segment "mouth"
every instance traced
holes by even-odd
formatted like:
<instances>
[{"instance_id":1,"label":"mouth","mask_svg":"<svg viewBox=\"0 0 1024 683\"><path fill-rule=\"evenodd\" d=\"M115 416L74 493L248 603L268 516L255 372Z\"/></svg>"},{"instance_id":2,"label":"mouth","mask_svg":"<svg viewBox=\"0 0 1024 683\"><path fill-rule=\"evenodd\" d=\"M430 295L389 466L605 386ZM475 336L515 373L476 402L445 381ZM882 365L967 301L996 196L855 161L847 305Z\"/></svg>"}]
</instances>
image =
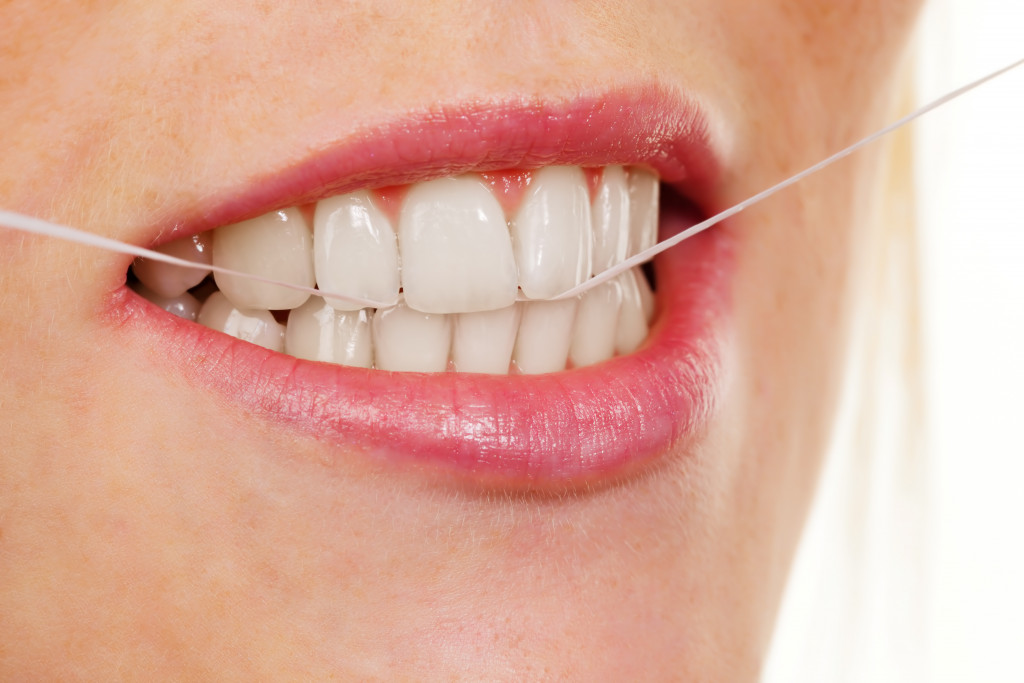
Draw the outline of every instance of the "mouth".
<instances>
[{"instance_id":1,"label":"mouth","mask_svg":"<svg viewBox=\"0 0 1024 683\"><path fill-rule=\"evenodd\" d=\"M721 386L721 344L727 333L731 249L722 229L700 235L572 300L546 301L709 215L717 167L703 111L692 101L649 88L563 103L474 105L418 117L349 138L227 197L171 219L145 245L171 255L340 295L325 298L252 280L138 260L125 269L125 285L117 290L114 308L126 334L146 336L189 381L227 397L255 419L283 423L348 455L425 467L491 486L543 489L614 481L695 444L714 412ZM358 299L395 304L366 309Z\"/></svg>"}]
</instances>

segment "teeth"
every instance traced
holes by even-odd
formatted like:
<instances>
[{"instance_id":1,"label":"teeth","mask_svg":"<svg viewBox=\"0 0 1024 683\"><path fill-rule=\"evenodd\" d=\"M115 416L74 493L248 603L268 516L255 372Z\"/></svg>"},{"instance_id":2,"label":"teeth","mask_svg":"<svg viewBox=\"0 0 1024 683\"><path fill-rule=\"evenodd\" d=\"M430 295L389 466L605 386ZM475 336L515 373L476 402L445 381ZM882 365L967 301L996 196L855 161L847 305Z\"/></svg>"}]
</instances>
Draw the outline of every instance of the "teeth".
<instances>
[{"instance_id":1,"label":"teeth","mask_svg":"<svg viewBox=\"0 0 1024 683\"><path fill-rule=\"evenodd\" d=\"M522 317L514 352L514 362L522 374L537 374L560 371L565 369L572 337L573 326L578 300L570 299L561 301L551 301L527 302L522 304Z\"/></svg>"},{"instance_id":2,"label":"teeth","mask_svg":"<svg viewBox=\"0 0 1024 683\"><path fill-rule=\"evenodd\" d=\"M626 259L630 233L630 206L629 183L625 170L620 166L610 166L604 169L599 187L592 206L593 244L593 259L592 274L596 275Z\"/></svg>"},{"instance_id":3,"label":"teeth","mask_svg":"<svg viewBox=\"0 0 1024 683\"><path fill-rule=\"evenodd\" d=\"M198 323L248 342L262 346L273 351L282 351L284 346L284 327L276 321L271 313L265 310L240 310L234 306L228 298L220 292L213 292L203 305L197 318Z\"/></svg>"},{"instance_id":4,"label":"teeth","mask_svg":"<svg viewBox=\"0 0 1024 683\"><path fill-rule=\"evenodd\" d=\"M177 297L198 284L209 274L209 270L192 269L175 266L144 258L139 258L132 264L132 270L141 283L154 294L163 297ZM154 251L179 258L207 265L211 263L211 252L208 232L181 238L157 247Z\"/></svg>"},{"instance_id":5,"label":"teeth","mask_svg":"<svg viewBox=\"0 0 1024 683\"><path fill-rule=\"evenodd\" d=\"M591 222L589 195L583 171L577 167L552 166L543 168L535 172L523 200L512 221L512 236L519 273L519 285L527 298L542 299L557 295L581 283L590 274Z\"/></svg>"},{"instance_id":6,"label":"teeth","mask_svg":"<svg viewBox=\"0 0 1024 683\"><path fill-rule=\"evenodd\" d=\"M630 209L630 239L629 256L634 255L656 244L658 231L659 195L659 185L657 177L650 172L640 169L632 169L629 175Z\"/></svg>"},{"instance_id":7,"label":"teeth","mask_svg":"<svg viewBox=\"0 0 1024 683\"><path fill-rule=\"evenodd\" d=\"M581 297L576 316L569 357L574 367L581 367L597 363L611 358L615 352L617 325L622 298L621 287L617 279L602 284L585 293Z\"/></svg>"},{"instance_id":8,"label":"teeth","mask_svg":"<svg viewBox=\"0 0 1024 683\"><path fill-rule=\"evenodd\" d=\"M452 350L452 360L456 371L463 372L498 374L506 374L509 369L521 315L520 305L515 304L503 309L473 313L464 313L455 317Z\"/></svg>"},{"instance_id":9,"label":"teeth","mask_svg":"<svg viewBox=\"0 0 1024 683\"><path fill-rule=\"evenodd\" d=\"M372 325L375 348L375 366L379 369L397 371L428 372L444 372L447 368L452 335L450 318L446 315L424 313L414 310L406 305L401 304L392 308L378 310L374 316Z\"/></svg>"},{"instance_id":10,"label":"teeth","mask_svg":"<svg viewBox=\"0 0 1024 683\"><path fill-rule=\"evenodd\" d=\"M646 322L649 324L653 321L656 307L656 299L648 281L640 269L633 269L636 284L640 294L643 309Z\"/></svg>"},{"instance_id":11,"label":"teeth","mask_svg":"<svg viewBox=\"0 0 1024 683\"><path fill-rule=\"evenodd\" d=\"M142 297L166 311L179 317L192 321L196 320L202 304L194 296L187 292L171 297L162 296L143 287L138 287L136 290Z\"/></svg>"},{"instance_id":12,"label":"teeth","mask_svg":"<svg viewBox=\"0 0 1024 683\"><path fill-rule=\"evenodd\" d=\"M638 282L643 281L646 285L646 281L636 268L619 276L618 281L622 290L622 302L619 314L615 339L615 350L620 354L632 353L641 345L648 335L648 320Z\"/></svg>"},{"instance_id":13,"label":"teeth","mask_svg":"<svg viewBox=\"0 0 1024 683\"><path fill-rule=\"evenodd\" d=\"M378 200L367 190L322 200L316 205L312 230L298 208L287 209L163 245L159 250L182 258L361 299L401 302L376 311L344 299L328 299L239 277L215 274L216 291L205 273L138 259L132 267L139 281L132 285L140 295L172 313L250 342L303 359L393 371L539 374L586 366L637 350L646 340L655 312L655 298L640 268L634 268L570 301L545 301L653 245L657 239L659 183L653 173L611 165L603 170L591 203L587 176L580 167L548 167L533 171L516 171L525 181L516 187L489 186L480 175L472 174L417 183Z\"/></svg>"},{"instance_id":14,"label":"teeth","mask_svg":"<svg viewBox=\"0 0 1024 683\"><path fill-rule=\"evenodd\" d=\"M312 288L315 283L312 252L312 234L299 210L293 208L274 212L239 223L218 228L213 233L213 263L217 266ZM306 293L249 279L215 273L215 280L219 288L233 304L242 309L288 310L301 306L310 296Z\"/></svg>"},{"instance_id":15,"label":"teeth","mask_svg":"<svg viewBox=\"0 0 1024 683\"><path fill-rule=\"evenodd\" d=\"M338 311L319 297L311 297L307 302L289 314L285 335L285 353L303 359L327 362L350 366L369 368L373 361L373 346L371 336L372 311L368 309L353 311Z\"/></svg>"},{"instance_id":16,"label":"teeth","mask_svg":"<svg viewBox=\"0 0 1024 683\"><path fill-rule=\"evenodd\" d=\"M388 218L371 200L368 192L361 192L325 199L317 204L314 221L315 280L319 289L374 301L387 302L396 300L399 292L399 259L396 235ZM329 304L338 310L358 310L361 306L341 299L327 299Z\"/></svg>"},{"instance_id":17,"label":"teeth","mask_svg":"<svg viewBox=\"0 0 1024 683\"><path fill-rule=\"evenodd\" d=\"M517 297L517 277L510 236L501 206L485 184L476 176L462 176L417 183L405 199L399 223L399 235L402 257L402 284L407 305L419 311L431 313L473 312L500 309L511 305Z\"/></svg>"}]
</instances>

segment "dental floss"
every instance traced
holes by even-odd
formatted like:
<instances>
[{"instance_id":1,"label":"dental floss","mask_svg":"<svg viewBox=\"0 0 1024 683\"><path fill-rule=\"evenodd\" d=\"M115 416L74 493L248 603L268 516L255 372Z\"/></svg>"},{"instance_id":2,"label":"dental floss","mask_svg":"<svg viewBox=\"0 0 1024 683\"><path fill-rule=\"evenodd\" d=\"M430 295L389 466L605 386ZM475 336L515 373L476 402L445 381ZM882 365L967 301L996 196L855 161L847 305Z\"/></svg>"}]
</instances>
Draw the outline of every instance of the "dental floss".
<instances>
[{"instance_id":1,"label":"dental floss","mask_svg":"<svg viewBox=\"0 0 1024 683\"><path fill-rule=\"evenodd\" d=\"M965 85L927 104L902 118L796 174L701 222L635 255L551 299L558 300L575 297L603 283L632 268L645 263L664 251L736 214L844 158L935 109L991 80L1024 64L1023 58L1009 65Z\"/></svg>"},{"instance_id":2,"label":"dental floss","mask_svg":"<svg viewBox=\"0 0 1024 683\"><path fill-rule=\"evenodd\" d=\"M998 77L1024 64L1023 58L954 90L800 172L697 224L637 254L570 289L549 299L553 301L576 297L632 268L642 264L670 248L827 167L937 108ZM369 308L385 308L396 305L400 300L381 302L325 291L210 265L197 263L106 237L10 211L0 210L0 226L138 257L150 259L181 267L205 270L254 280L301 291L326 298L340 299ZM518 300L527 300L520 296Z\"/></svg>"},{"instance_id":3,"label":"dental floss","mask_svg":"<svg viewBox=\"0 0 1024 683\"><path fill-rule=\"evenodd\" d=\"M394 306L398 303L397 299L387 303L326 292L312 288L207 264L197 263L67 226L57 224L13 212L0 210L0 225L28 233L52 237L87 246L93 246L110 251L154 260L181 267L211 271L227 275L237 276L301 291L315 295L341 299L367 307L378 308Z\"/></svg>"}]
</instances>

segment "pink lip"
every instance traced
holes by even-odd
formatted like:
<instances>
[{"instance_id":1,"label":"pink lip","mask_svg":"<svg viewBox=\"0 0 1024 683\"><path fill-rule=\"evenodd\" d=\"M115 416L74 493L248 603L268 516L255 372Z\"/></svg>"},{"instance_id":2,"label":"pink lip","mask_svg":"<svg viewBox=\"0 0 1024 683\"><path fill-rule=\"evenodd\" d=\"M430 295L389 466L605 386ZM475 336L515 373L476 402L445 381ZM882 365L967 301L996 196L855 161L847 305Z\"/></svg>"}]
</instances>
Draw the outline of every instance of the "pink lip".
<instances>
[{"instance_id":1,"label":"pink lip","mask_svg":"<svg viewBox=\"0 0 1024 683\"><path fill-rule=\"evenodd\" d=\"M651 87L575 99L564 104L504 102L445 107L408 117L377 127L348 134L343 140L322 145L320 150L241 188L226 200L200 206L188 214L169 216L166 224L176 227L159 241L186 234L192 234L282 208L300 205L360 188L397 185L464 172L539 167L552 164L596 166L615 164L647 165L706 211L710 208L699 203L707 194L719 169L709 139L707 120L696 102L671 95L659 88Z\"/></svg>"},{"instance_id":2,"label":"pink lip","mask_svg":"<svg viewBox=\"0 0 1024 683\"><path fill-rule=\"evenodd\" d=\"M123 287L113 305L128 334L154 335L176 368L186 368L195 384L221 392L267 419L284 422L307 434L374 457L431 464L482 483L534 487L609 480L699 437L714 411L720 391L720 341L725 337L732 258L728 235L719 229L689 240L656 260L660 315L645 346L636 353L590 367L542 376L392 373L309 362L274 353L163 313ZM701 190L712 186L717 169L706 134L705 120L696 105L652 88L638 93L618 93L562 106L507 104L445 111L422 120L410 120L347 140L225 201L177 221L176 234L192 233L284 206L292 206L360 187L389 185L466 171L560 164L599 165L623 163L648 165L706 210L713 200ZM662 234L676 233L697 218L670 200L662 213Z\"/></svg>"}]
</instances>

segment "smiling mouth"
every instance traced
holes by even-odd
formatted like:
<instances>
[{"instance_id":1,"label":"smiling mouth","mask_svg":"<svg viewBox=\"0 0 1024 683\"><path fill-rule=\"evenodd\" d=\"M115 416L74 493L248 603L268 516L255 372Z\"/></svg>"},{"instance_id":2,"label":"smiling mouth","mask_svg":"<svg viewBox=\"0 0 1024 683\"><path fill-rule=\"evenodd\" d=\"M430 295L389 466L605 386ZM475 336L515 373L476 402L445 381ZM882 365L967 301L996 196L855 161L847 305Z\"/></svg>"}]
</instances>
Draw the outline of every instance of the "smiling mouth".
<instances>
[{"instance_id":1,"label":"smiling mouth","mask_svg":"<svg viewBox=\"0 0 1024 683\"><path fill-rule=\"evenodd\" d=\"M644 269L634 268L572 300L546 301L640 251L696 222L714 165L701 112L693 103L650 89L558 105L474 107L337 146L242 197L202 211L155 247L166 253L349 297L398 303L376 309L245 279L137 260L116 303L130 343L150 343L199 386L220 391L258 419L283 421L338 450L435 466L480 483L545 488L614 479L701 435L720 391L720 345L725 336L731 249L722 229L696 237L654 260L655 297ZM665 189L659 219L659 177Z\"/></svg>"}]
</instances>

